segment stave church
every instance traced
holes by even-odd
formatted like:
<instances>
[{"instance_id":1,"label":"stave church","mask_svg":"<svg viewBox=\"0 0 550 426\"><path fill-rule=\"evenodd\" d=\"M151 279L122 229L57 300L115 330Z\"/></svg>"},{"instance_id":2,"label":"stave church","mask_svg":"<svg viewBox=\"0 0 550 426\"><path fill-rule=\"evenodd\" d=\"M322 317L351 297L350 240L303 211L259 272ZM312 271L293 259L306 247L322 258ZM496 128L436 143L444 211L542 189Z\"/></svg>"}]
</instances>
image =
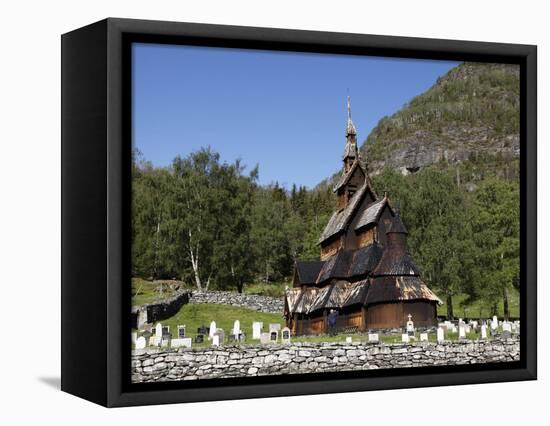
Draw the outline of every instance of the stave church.
<instances>
[{"instance_id":1,"label":"stave church","mask_svg":"<svg viewBox=\"0 0 550 426\"><path fill-rule=\"evenodd\" d=\"M336 208L319 239L320 261L299 261L295 264L293 287L286 290L284 314L287 325L295 335L322 334L328 331L328 315L331 310L338 311L336 329L361 331L404 327L410 314L416 326L425 327L437 325L437 304L442 302L424 283L419 271L407 249L407 231L397 210L393 208L387 195L378 196L372 186L366 162L362 161L357 144L357 133L351 117L350 101L348 96L348 113L342 174L334 188L336 195Z\"/></svg>"}]
</instances>

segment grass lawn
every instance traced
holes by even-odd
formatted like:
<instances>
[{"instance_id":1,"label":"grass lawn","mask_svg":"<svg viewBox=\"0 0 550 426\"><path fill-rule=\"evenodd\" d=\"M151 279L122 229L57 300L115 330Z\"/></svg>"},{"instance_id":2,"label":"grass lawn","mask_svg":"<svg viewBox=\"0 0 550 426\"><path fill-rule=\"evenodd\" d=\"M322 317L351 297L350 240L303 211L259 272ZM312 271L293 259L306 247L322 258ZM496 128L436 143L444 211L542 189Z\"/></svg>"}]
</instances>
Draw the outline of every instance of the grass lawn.
<instances>
[{"instance_id":1,"label":"grass lawn","mask_svg":"<svg viewBox=\"0 0 550 426\"><path fill-rule=\"evenodd\" d=\"M239 319L241 327L246 336L245 344L258 344L259 340L252 339L252 323L257 320L264 323L264 331L268 330L270 324L279 323L282 329L286 323L280 314L263 313L244 308L227 305L211 304L188 304L183 306L177 314L172 317L160 322L164 325L169 325L173 338L177 338L177 325L186 325L187 337L195 338L198 328L202 325L209 327L211 320L216 321L217 328L223 328L227 340L235 320ZM333 336L324 335L314 336L292 336L292 342L312 343L327 342L345 342L347 336L352 337L352 342L367 342L369 337L365 334L353 334L341 333ZM380 342L388 344L395 343L401 343L401 334L389 335L379 335ZM473 331L466 336L468 340L480 340L480 333ZM445 339L453 341L458 340L458 333L446 333ZM206 338L203 344L193 343L193 347L210 347L210 343ZM430 342L437 342L436 332L432 332L427 335ZM416 342L420 342L420 333L415 333Z\"/></svg>"},{"instance_id":2,"label":"grass lawn","mask_svg":"<svg viewBox=\"0 0 550 426\"><path fill-rule=\"evenodd\" d=\"M467 298L464 294L460 294L453 297L453 307L455 317L470 318L489 318L492 316L490 307L482 301L477 301L467 306L462 307L461 303ZM510 315L514 318L519 318L519 293L516 289L510 292ZM503 302L501 299L498 304L498 311L497 316L502 319L504 313ZM445 316L447 313L447 304L438 306L438 315Z\"/></svg>"},{"instance_id":3,"label":"grass lawn","mask_svg":"<svg viewBox=\"0 0 550 426\"><path fill-rule=\"evenodd\" d=\"M245 334L247 338L245 343L259 342L252 340L252 322L257 321L263 322L264 330L268 330L270 323L280 323L282 328L286 325L282 314L276 314L264 313L244 308L229 305L211 304L188 304L183 306L177 314L168 319L161 321L162 325L169 325L173 339L177 337L177 325L186 325L186 336L194 338L196 336L198 328L203 325L209 327L211 321L215 321L217 328L223 328L227 340L235 320L239 319L241 329ZM205 341L204 346L210 346L209 342ZM193 346L201 346L199 345L193 344Z\"/></svg>"}]
</instances>

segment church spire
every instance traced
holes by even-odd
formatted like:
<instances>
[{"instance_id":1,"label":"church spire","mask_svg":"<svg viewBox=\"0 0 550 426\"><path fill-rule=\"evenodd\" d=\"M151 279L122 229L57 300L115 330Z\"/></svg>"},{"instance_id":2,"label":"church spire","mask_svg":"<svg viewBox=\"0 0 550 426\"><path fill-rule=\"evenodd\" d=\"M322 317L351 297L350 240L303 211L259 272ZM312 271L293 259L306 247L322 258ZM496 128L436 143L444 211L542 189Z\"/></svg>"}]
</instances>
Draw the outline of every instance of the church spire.
<instances>
[{"instance_id":1,"label":"church spire","mask_svg":"<svg viewBox=\"0 0 550 426\"><path fill-rule=\"evenodd\" d=\"M357 146L357 142L356 138L357 134L356 129L352 121L351 114L351 109L350 98L348 95L347 102L347 110L348 116L347 120L346 137L346 144L344 153L343 157L344 165L344 173L346 173L351 167L355 161L359 159L359 155Z\"/></svg>"},{"instance_id":2,"label":"church spire","mask_svg":"<svg viewBox=\"0 0 550 426\"><path fill-rule=\"evenodd\" d=\"M351 110L350 97L348 94L347 101L347 109L348 115L347 124L346 135L348 138L352 135L356 135L356 130L351 117Z\"/></svg>"}]
</instances>

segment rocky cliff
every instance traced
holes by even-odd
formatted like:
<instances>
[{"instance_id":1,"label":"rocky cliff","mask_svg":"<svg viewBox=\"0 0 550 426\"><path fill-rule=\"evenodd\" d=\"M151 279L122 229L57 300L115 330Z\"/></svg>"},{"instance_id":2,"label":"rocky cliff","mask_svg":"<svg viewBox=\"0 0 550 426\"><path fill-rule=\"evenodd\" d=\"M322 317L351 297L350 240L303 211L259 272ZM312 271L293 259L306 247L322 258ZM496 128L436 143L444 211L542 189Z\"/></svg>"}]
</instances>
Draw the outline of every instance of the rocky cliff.
<instances>
[{"instance_id":1,"label":"rocky cliff","mask_svg":"<svg viewBox=\"0 0 550 426\"><path fill-rule=\"evenodd\" d=\"M401 109L391 116L382 118L361 146L363 157L367 159L370 172L375 175L387 166L407 174L436 163L450 165L469 163L477 166L477 173L493 172L498 175L502 173L500 165L514 162L519 156L519 65L464 63L456 67L440 78L429 90L413 99Z\"/></svg>"}]
</instances>

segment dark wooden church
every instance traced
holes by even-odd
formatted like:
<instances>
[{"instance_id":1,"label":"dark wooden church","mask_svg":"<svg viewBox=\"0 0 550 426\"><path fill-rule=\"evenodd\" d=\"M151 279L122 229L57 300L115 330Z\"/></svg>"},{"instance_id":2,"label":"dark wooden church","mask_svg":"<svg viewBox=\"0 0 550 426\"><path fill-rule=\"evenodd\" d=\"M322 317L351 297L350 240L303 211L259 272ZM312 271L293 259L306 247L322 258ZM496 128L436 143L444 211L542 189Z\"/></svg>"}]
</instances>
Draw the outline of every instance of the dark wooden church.
<instances>
[{"instance_id":1,"label":"dark wooden church","mask_svg":"<svg viewBox=\"0 0 550 426\"><path fill-rule=\"evenodd\" d=\"M343 173L334 189L337 196L337 207L319 239L320 261L298 261L295 268L293 288L286 289L285 306L285 316L287 324L294 334L320 334L328 331L327 317L330 310L338 310L336 328L362 330L404 327L411 313L415 326L436 326L436 305L441 302L422 280L419 271L407 250L407 231L397 211L392 207L386 194L381 198L377 196L371 184L366 165L362 162L357 145L357 134L352 120L348 97L348 117L346 133L346 144L343 157Z\"/></svg>"}]
</instances>

